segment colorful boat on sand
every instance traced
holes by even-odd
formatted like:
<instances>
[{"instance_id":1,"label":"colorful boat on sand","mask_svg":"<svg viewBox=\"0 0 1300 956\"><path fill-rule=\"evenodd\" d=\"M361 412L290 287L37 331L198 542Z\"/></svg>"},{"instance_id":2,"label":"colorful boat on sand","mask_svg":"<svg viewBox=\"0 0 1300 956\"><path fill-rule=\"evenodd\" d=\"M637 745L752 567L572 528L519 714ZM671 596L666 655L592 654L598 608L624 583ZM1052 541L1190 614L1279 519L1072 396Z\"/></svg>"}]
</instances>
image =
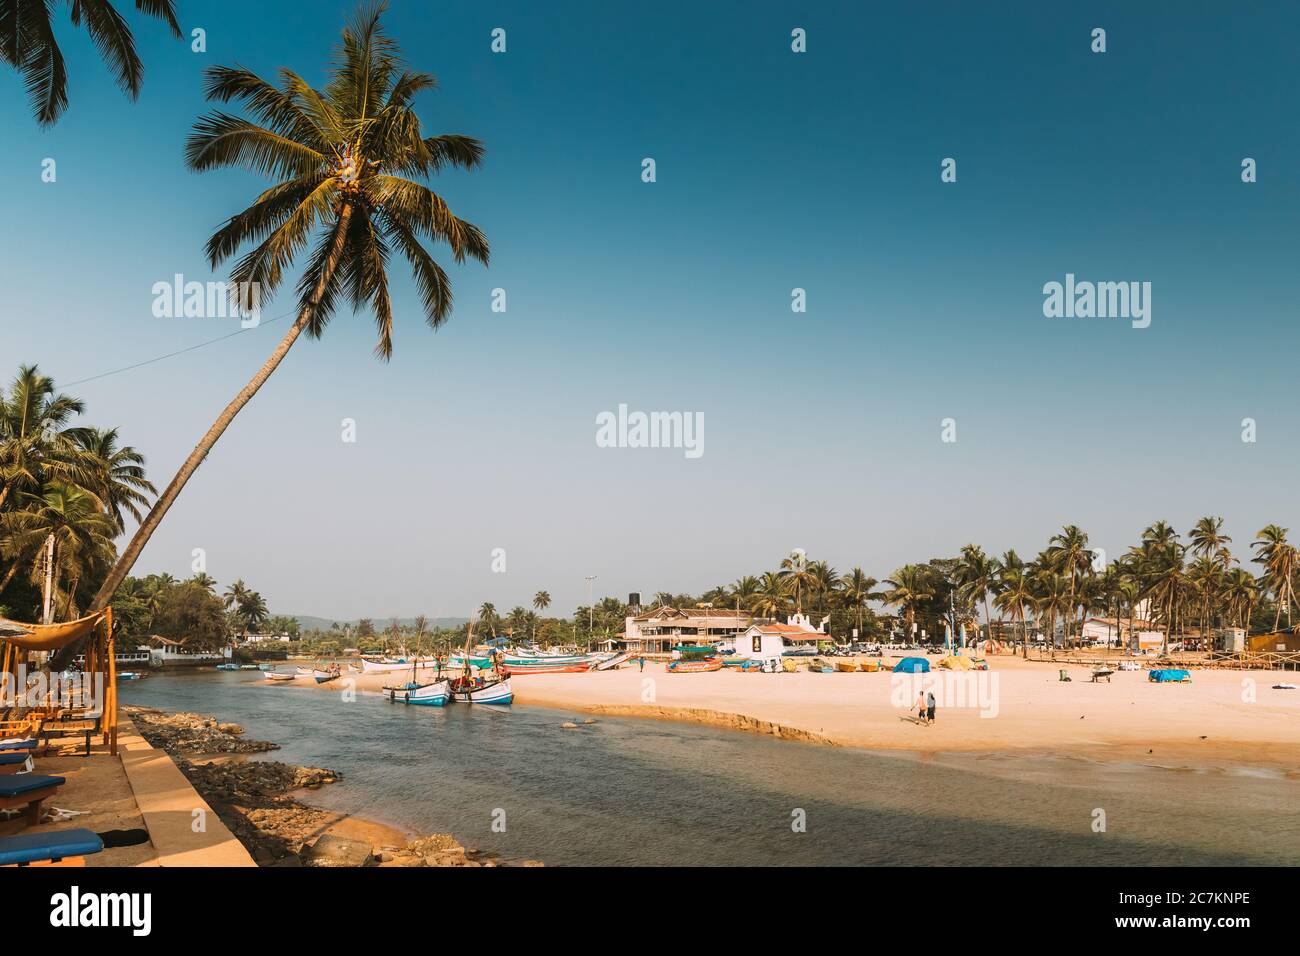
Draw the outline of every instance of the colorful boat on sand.
<instances>
[{"instance_id":1,"label":"colorful boat on sand","mask_svg":"<svg viewBox=\"0 0 1300 956\"><path fill-rule=\"evenodd\" d=\"M341 670L338 665L334 665L325 669L313 669L312 674L317 684L327 683L336 679L341 675Z\"/></svg>"},{"instance_id":2,"label":"colorful boat on sand","mask_svg":"<svg viewBox=\"0 0 1300 956\"><path fill-rule=\"evenodd\" d=\"M429 706L445 706L451 699L448 680L441 680L424 684L409 682L403 685L384 687L384 693L389 702Z\"/></svg>"},{"instance_id":3,"label":"colorful boat on sand","mask_svg":"<svg viewBox=\"0 0 1300 956\"><path fill-rule=\"evenodd\" d=\"M507 663L503 665L511 675L535 674L544 673L577 673L592 670L592 664L586 661L569 664L554 664L526 663L521 664Z\"/></svg>"},{"instance_id":4,"label":"colorful boat on sand","mask_svg":"<svg viewBox=\"0 0 1300 956\"><path fill-rule=\"evenodd\" d=\"M721 670L723 666L722 658L712 657L700 659L681 659L670 662L667 667L668 673L692 673L711 672Z\"/></svg>"}]
</instances>

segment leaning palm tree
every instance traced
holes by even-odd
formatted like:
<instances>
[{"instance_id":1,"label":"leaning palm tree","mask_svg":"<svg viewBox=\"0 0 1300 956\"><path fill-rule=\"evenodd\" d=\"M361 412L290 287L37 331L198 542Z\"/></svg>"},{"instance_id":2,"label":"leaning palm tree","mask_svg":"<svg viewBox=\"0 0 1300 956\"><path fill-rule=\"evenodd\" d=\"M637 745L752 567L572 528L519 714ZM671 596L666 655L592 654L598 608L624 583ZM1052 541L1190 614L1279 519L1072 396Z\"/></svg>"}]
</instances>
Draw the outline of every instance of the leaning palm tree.
<instances>
[{"instance_id":1,"label":"leaning palm tree","mask_svg":"<svg viewBox=\"0 0 1300 956\"><path fill-rule=\"evenodd\" d=\"M1291 606L1293 602L1293 577L1300 561L1300 554L1287 540L1288 529L1272 523L1258 532L1252 546L1258 553L1252 562L1264 565L1262 584L1274 593L1277 608L1273 630L1277 632L1284 604L1289 627L1291 623Z\"/></svg>"},{"instance_id":2,"label":"leaning palm tree","mask_svg":"<svg viewBox=\"0 0 1300 956\"><path fill-rule=\"evenodd\" d=\"M411 266L427 323L436 330L451 315L452 295L448 275L424 248L423 241L446 241L457 263L470 257L487 264L489 245L479 228L455 216L442 198L418 181L451 165L471 169L480 165L484 147L476 140L460 135L425 136L413 106L414 96L435 86L434 76L405 69L396 45L380 28L381 5L363 10L344 31L329 82L318 90L288 68L280 71L279 86L239 67L211 67L206 73L206 95L214 101L244 103L253 119L216 111L198 120L186 148L188 165L195 171L237 166L276 180L248 208L232 217L208 240L207 253L214 268L249 242L254 246L236 262L231 277L243 289L256 282L262 302L279 287L286 268L311 244L297 291L296 318L266 362L216 419L151 509L94 598L94 607L104 607L190 478L236 416L273 373L302 333L314 338L322 335L341 296L347 296L355 309L370 308L377 323L377 355L386 361L392 353L393 312L388 290L387 264L390 251L397 250Z\"/></svg>"},{"instance_id":3,"label":"leaning palm tree","mask_svg":"<svg viewBox=\"0 0 1300 956\"><path fill-rule=\"evenodd\" d=\"M55 123L67 107L67 75L63 56L51 21L55 4L49 0L4 0L0 5L0 60L15 68L23 78L37 120L43 127ZM74 0L69 4L73 26L81 26L83 21L92 41L122 89L133 100L137 98L143 77L143 66L136 52L133 36L125 20L108 0ZM182 35L176 19L174 0L135 0L136 10L164 21L177 39Z\"/></svg>"}]
</instances>

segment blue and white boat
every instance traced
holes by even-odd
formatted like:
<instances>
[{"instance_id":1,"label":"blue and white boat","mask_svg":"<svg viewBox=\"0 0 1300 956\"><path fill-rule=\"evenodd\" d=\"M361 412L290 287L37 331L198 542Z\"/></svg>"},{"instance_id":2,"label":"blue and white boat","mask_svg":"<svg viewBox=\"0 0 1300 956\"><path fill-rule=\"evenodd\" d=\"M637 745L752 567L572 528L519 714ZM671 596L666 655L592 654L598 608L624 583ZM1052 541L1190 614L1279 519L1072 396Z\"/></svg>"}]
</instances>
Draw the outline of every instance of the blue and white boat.
<instances>
[{"instance_id":1,"label":"blue and white boat","mask_svg":"<svg viewBox=\"0 0 1300 956\"><path fill-rule=\"evenodd\" d=\"M471 676L455 678L448 682L452 701L467 703L506 705L512 704L513 696L509 678L494 680Z\"/></svg>"},{"instance_id":2,"label":"blue and white boat","mask_svg":"<svg viewBox=\"0 0 1300 956\"><path fill-rule=\"evenodd\" d=\"M384 692L389 702L429 706L445 706L451 699L448 680L441 680L426 684L420 684L412 681L402 685L383 687Z\"/></svg>"}]
</instances>

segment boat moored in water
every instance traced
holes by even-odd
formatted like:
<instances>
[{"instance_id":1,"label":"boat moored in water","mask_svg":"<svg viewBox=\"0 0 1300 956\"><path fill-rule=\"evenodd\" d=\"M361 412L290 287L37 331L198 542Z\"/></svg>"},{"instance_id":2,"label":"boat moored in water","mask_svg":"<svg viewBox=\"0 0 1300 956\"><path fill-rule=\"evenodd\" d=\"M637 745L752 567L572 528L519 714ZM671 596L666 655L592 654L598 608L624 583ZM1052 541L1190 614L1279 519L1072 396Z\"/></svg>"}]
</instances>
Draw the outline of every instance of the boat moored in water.
<instances>
[{"instance_id":1,"label":"boat moored in water","mask_svg":"<svg viewBox=\"0 0 1300 956\"><path fill-rule=\"evenodd\" d=\"M384 687L384 692L389 702L429 706L443 706L451 700L448 680L440 680L431 683L423 684L409 682L403 685Z\"/></svg>"},{"instance_id":2,"label":"boat moored in water","mask_svg":"<svg viewBox=\"0 0 1300 956\"><path fill-rule=\"evenodd\" d=\"M451 700L466 703L508 705L514 700L509 677L498 679L485 678L481 676L468 675L451 679L448 683Z\"/></svg>"}]
</instances>

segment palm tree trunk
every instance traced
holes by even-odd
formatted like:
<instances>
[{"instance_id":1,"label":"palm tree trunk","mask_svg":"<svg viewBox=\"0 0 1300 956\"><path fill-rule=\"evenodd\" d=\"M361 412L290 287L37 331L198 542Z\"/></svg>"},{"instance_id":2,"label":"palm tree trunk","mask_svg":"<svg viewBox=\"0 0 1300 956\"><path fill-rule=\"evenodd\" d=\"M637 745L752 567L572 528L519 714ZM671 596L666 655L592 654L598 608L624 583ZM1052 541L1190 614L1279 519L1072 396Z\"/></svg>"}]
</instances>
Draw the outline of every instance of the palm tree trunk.
<instances>
[{"instance_id":1,"label":"palm tree trunk","mask_svg":"<svg viewBox=\"0 0 1300 956\"><path fill-rule=\"evenodd\" d=\"M45 548L45 569L43 591L42 623L47 625L52 623L52 606L54 582L55 543L55 535L51 533L46 539Z\"/></svg>"},{"instance_id":2,"label":"palm tree trunk","mask_svg":"<svg viewBox=\"0 0 1300 956\"><path fill-rule=\"evenodd\" d=\"M90 609L105 608L118 587L126 577L156 529L189 480L236 416L258 391L283 360L313 315L341 260L352 209L351 203L344 203L336 221L332 245L319 281L295 321L265 363L222 412L190 454L135 533L127 547L89 604ZM60 658L72 656L79 652L82 641L77 641L59 653Z\"/></svg>"},{"instance_id":3,"label":"palm tree trunk","mask_svg":"<svg viewBox=\"0 0 1300 956\"><path fill-rule=\"evenodd\" d=\"M332 279L341 258L352 211L351 204L344 204L336 223L333 244L320 280L302 311L274 351L254 376L227 406L195 448L155 504L91 602L91 607L104 607L132 567L155 530L188 481L239 412L253 397L282 361L305 327Z\"/></svg>"},{"instance_id":4,"label":"palm tree trunk","mask_svg":"<svg viewBox=\"0 0 1300 956\"><path fill-rule=\"evenodd\" d=\"M0 580L0 594L6 589L17 572L22 562L21 558L15 558L14 562L4 576L3 580Z\"/></svg>"}]
</instances>

